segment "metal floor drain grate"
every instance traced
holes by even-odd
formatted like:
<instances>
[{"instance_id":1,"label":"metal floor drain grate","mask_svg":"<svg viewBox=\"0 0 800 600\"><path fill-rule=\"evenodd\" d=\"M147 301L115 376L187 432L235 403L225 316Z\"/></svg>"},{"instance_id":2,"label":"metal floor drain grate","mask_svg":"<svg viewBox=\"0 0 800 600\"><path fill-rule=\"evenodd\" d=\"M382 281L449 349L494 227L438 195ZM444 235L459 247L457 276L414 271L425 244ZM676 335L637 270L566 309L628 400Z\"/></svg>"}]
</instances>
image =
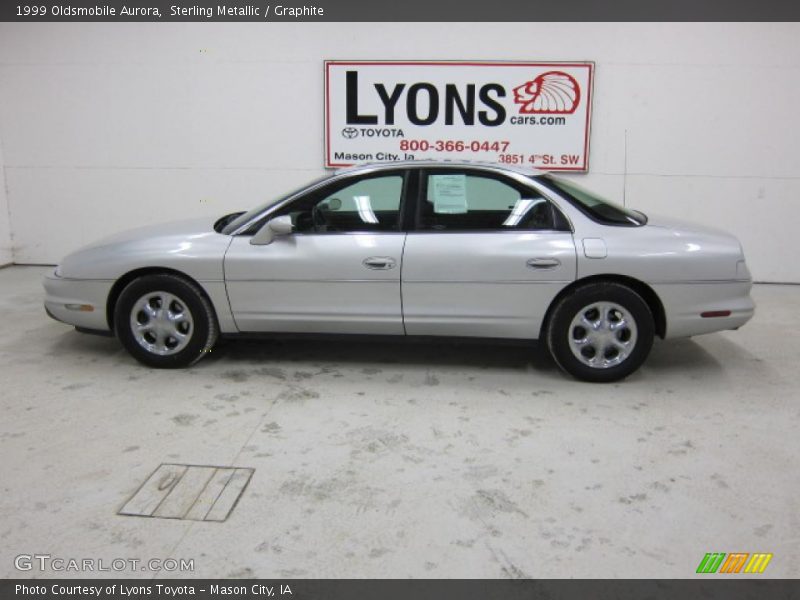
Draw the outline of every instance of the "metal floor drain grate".
<instances>
[{"instance_id":1,"label":"metal floor drain grate","mask_svg":"<svg viewBox=\"0 0 800 600\"><path fill-rule=\"evenodd\" d=\"M250 468L223 467L174 464L161 464L140 487L119 511L119 515L203 521L226 521L251 479L254 469Z\"/></svg>"}]
</instances>

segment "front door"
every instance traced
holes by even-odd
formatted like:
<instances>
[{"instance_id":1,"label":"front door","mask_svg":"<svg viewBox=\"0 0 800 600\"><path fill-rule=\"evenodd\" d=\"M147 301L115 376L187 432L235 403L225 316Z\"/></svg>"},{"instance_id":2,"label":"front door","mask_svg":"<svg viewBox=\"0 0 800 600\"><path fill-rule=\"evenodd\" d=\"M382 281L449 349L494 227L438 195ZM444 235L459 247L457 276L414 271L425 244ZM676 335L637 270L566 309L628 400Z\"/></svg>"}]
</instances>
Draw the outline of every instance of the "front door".
<instances>
[{"instance_id":1,"label":"front door","mask_svg":"<svg viewBox=\"0 0 800 600\"><path fill-rule=\"evenodd\" d=\"M225 278L233 316L240 331L259 332L351 333L362 334L403 334L400 288L401 264L405 234L399 229L405 177L404 171L385 172L336 181L297 199L270 216L291 215L294 230L291 234L278 236L268 245L250 245L251 236L241 235L233 239L225 258Z\"/></svg>"},{"instance_id":2,"label":"front door","mask_svg":"<svg viewBox=\"0 0 800 600\"><path fill-rule=\"evenodd\" d=\"M537 338L546 310L557 293L576 278L576 256L572 234L566 221L552 204L533 188L512 179L487 171L451 168L429 170L423 178L417 205L416 228L408 234L404 253L402 291L406 333L410 335L472 336L506 338Z\"/></svg>"}]
</instances>

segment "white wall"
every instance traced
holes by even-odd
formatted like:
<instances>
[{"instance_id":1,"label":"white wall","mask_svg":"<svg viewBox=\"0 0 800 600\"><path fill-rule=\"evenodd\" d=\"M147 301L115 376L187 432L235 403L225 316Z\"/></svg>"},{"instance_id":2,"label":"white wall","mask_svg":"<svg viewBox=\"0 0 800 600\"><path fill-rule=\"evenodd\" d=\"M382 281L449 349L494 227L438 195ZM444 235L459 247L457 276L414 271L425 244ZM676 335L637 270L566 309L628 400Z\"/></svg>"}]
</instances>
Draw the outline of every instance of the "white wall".
<instances>
[{"instance_id":1,"label":"white wall","mask_svg":"<svg viewBox=\"0 0 800 600\"><path fill-rule=\"evenodd\" d=\"M2 148L2 141L0 138L0 266L4 266L13 262L13 258L10 223L9 216L9 209L6 192L5 177Z\"/></svg>"},{"instance_id":2,"label":"white wall","mask_svg":"<svg viewBox=\"0 0 800 600\"><path fill-rule=\"evenodd\" d=\"M323 58L595 60L596 74L590 173L584 183L621 200L624 192L629 206L718 225L735 233L743 240L753 274L760 280L800 282L800 264L793 238L800 218L800 165L797 108L800 104L800 24L550 24L278 24L4 24L0 25L0 135L5 153L7 186L17 263L52 263L83 242L130 226L249 207L320 174L323 161L322 126ZM624 154L627 130L627 178Z\"/></svg>"}]
</instances>

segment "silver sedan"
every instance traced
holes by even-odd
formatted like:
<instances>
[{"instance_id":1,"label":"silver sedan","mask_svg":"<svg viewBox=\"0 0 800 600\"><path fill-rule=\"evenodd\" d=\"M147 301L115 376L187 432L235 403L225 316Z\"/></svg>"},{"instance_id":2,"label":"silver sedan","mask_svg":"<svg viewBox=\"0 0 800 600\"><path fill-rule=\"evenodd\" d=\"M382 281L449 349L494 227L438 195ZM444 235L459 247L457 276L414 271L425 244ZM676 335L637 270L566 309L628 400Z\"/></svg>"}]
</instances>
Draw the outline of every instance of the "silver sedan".
<instances>
[{"instance_id":1,"label":"silver sedan","mask_svg":"<svg viewBox=\"0 0 800 600\"><path fill-rule=\"evenodd\" d=\"M751 279L739 241L731 235L700 226L645 215L607 201L567 180L534 171L481 164L441 162L375 164L341 171L248 212L134 230L96 243L67 256L45 281L47 314L86 332L113 332L135 359L154 367L188 367L212 349L218 337L257 332L544 339L560 368L580 379L599 382L619 380L636 370L647 357L655 337L674 338L738 328L752 318Z\"/></svg>"}]
</instances>

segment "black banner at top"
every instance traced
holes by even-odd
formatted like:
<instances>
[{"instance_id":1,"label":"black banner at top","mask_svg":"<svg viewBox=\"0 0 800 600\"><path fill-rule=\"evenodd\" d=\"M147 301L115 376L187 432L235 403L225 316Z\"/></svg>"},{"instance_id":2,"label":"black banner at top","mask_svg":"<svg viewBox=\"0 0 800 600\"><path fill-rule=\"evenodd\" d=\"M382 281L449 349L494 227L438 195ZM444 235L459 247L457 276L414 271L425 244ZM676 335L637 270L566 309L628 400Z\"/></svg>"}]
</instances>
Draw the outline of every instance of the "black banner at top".
<instances>
[{"instance_id":1,"label":"black banner at top","mask_svg":"<svg viewBox=\"0 0 800 600\"><path fill-rule=\"evenodd\" d=\"M484 22L679 21L800 21L800 2L793 0L576 0L539 1L523 0L486 0L479 2L444 0L404 0L400 2L382 2L374 0L312 0L306 3L296 0L283 4L268 0L222 0L211 2L207 0L4 0L0 5L0 21L37 22L209 22L437 22Z\"/></svg>"}]
</instances>

